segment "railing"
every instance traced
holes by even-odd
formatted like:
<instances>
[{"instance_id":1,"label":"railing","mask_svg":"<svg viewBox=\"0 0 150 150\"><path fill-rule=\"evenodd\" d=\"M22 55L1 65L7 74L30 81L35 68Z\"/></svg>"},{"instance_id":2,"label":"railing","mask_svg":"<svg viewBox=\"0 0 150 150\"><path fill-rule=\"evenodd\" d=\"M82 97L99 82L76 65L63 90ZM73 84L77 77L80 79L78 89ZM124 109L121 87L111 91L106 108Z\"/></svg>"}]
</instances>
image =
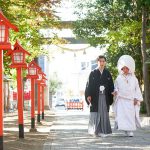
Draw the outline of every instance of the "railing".
<instances>
[{"instance_id":1,"label":"railing","mask_svg":"<svg viewBox=\"0 0 150 150\"><path fill-rule=\"evenodd\" d=\"M67 110L72 109L78 109L83 110L83 102L66 102L66 108Z\"/></svg>"}]
</instances>

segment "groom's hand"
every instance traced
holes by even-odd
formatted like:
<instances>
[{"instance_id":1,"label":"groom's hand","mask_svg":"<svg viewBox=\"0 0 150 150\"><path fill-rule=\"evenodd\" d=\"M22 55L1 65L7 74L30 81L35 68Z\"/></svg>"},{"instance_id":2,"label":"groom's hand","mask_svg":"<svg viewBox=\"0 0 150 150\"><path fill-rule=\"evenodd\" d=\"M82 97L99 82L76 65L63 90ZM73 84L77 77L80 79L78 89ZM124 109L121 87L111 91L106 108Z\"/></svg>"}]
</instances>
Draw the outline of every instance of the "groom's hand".
<instances>
[{"instance_id":1,"label":"groom's hand","mask_svg":"<svg viewBox=\"0 0 150 150\"><path fill-rule=\"evenodd\" d=\"M88 102L91 103L91 96L88 96L87 99Z\"/></svg>"}]
</instances>

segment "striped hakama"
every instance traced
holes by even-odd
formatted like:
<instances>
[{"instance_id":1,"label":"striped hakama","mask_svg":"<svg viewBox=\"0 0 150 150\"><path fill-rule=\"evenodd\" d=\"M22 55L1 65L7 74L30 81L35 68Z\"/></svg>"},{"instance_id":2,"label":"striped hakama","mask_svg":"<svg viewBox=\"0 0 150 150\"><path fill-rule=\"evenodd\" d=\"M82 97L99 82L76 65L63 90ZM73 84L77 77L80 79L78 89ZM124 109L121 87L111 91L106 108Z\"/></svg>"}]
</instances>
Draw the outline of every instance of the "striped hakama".
<instances>
[{"instance_id":1,"label":"striped hakama","mask_svg":"<svg viewBox=\"0 0 150 150\"><path fill-rule=\"evenodd\" d=\"M98 112L90 112L89 120L88 131L89 134L93 134L97 135L102 134L110 134L112 133L109 117L109 113L107 109L106 100L106 98L104 93L100 93L99 95L98 108Z\"/></svg>"}]
</instances>

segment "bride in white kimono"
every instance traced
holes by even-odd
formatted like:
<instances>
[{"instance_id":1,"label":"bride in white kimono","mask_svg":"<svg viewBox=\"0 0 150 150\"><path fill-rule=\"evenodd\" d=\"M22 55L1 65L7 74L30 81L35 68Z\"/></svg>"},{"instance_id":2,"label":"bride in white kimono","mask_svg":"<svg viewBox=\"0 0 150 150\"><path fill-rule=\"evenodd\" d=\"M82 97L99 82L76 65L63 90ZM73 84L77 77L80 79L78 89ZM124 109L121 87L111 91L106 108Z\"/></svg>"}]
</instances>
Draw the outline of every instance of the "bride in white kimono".
<instances>
[{"instance_id":1,"label":"bride in white kimono","mask_svg":"<svg viewBox=\"0 0 150 150\"><path fill-rule=\"evenodd\" d=\"M115 90L113 93L113 94L115 97L115 101L113 107L115 115L115 129L121 130L125 131L125 134L130 137L133 137L133 131L136 130L136 127L141 127L140 123L139 114L140 107L140 103L143 99L140 88L139 87L138 81L134 73L135 69L135 63L132 57L128 55L125 55L121 56L118 62L118 68L119 74L115 82Z\"/></svg>"}]
</instances>

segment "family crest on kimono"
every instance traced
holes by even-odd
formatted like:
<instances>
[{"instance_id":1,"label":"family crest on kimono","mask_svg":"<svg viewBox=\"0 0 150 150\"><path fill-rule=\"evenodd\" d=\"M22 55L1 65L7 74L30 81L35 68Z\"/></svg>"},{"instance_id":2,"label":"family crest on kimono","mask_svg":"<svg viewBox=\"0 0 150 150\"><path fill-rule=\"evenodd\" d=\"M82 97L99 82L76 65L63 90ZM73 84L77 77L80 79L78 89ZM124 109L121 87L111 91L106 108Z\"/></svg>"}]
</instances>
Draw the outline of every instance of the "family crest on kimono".
<instances>
[{"instance_id":1,"label":"family crest on kimono","mask_svg":"<svg viewBox=\"0 0 150 150\"><path fill-rule=\"evenodd\" d=\"M135 69L135 64L134 60L131 56L127 55L122 55L118 61L118 68L119 74L115 81L115 89L113 93L113 94L115 97L115 101L113 105L113 109L115 114L115 129L121 130L124 131L127 136L132 137L134 136L133 131L135 131L137 127L141 127L140 123L139 114L140 107L140 103L143 99L141 91L139 85L138 81L134 73Z\"/></svg>"},{"instance_id":2,"label":"family crest on kimono","mask_svg":"<svg viewBox=\"0 0 150 150\"><path fill-rule=\"evenodd\" d=\"M110 73L105 67L106 62L106 58L103 56L98 56L97 60L98 66L98 68L92 71L91 71L86 87L85 94L85 98L87 103L90 107L90 112L88 129L88 133L91 135L104 137L108 134L111 134L112 132L109 117L109 108L110 106L113 102L113 97L112 93L114 90L114 86L111 74Z\"/></svg>"}]
</instances>

